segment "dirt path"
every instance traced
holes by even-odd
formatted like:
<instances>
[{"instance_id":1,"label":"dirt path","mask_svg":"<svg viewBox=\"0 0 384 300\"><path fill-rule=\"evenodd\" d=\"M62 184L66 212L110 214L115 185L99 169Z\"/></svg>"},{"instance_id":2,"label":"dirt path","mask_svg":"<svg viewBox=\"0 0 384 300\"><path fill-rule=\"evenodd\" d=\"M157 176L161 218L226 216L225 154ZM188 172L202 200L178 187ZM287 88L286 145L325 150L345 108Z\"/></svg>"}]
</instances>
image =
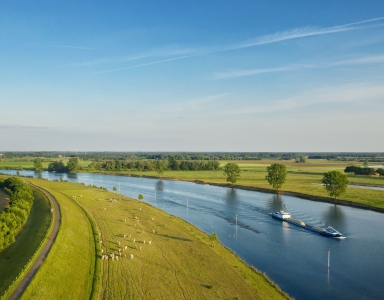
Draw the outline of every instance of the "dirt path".
<instances>
[{"instance_id":1,"label":"dirt path","mask_svg":"<svg viewBox=\"0 0 384 300\"><path fill-rule=\"evenodd\" d=\"M1 188L0 191L0 211L3 211L7 205L9 201L9 197Z\"/></svg>"},{"instance_id":2,"label":"dirt path","mask_svg":"<svg viewBox=\"0 0 384 300\"><path fill-rule=\"evenodd\" d=\"M11 300L18 299L23 293L27 287L38 270L45 260L51 248L51 247L55 240L60 227L61 219L60 209L56 200L51 194L39 187L31 184L34 187L38 189L44 193L50 200L53 206L53 213L55 214L54 219L54 224L50 234L50 238L47 241L38 257L31 267L28 272L15 290L8 299Z\"/></svg>"}]
</instances>

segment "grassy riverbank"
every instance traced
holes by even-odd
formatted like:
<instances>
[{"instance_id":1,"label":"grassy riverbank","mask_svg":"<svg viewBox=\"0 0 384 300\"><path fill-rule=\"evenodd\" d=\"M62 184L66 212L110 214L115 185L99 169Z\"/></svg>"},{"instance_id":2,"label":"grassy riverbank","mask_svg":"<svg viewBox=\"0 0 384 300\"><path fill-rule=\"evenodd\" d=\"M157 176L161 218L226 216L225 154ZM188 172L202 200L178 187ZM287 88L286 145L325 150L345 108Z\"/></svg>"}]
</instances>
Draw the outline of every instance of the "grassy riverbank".
<instances>
[{"instance_id":1,"label":"grassy riverbank","mask_svg":"<svg viewBox=\"0 0 384 300\"><path fill-rule=\"evenodd\" d=\"M52 216L50 210L51 207L49 201L42 192L34 189L34 202L31 209L30 214L26 223L19 233L17 234L15 243L14 243L7 248L0 252L0 295L3 295L4 291L9 287L28 262L32 255L36 252L45 236L51 222L51 218Z\"/></svg>"},{"instance_id":2,"label":"grassy riverbank","mask_svg":"<svg viewBox=\"0 0 384 300\"><path fill-rule=\"evenodd\" d=\"M89 220L81 209L72 199L55 189L55 183L42 180L27 179L32 183L45 189L54 196L60 205L61 217L61 223L59 232L46 260L31 282L20 299L87 299L91 296L93 282L95 261L96 257L93 235Z\"/></svg>"},{"instance_id":3,"label":"grassy riverbank","mask_svg":"<svg viewBox=\"0 0 384 300\"><path fill-rule=\"evenodd\" d=\"M265 189L273 192L265 179L266 174L266 167L274 163L286 164L288 172L286 182L282 188L281 192L290 192L325 198L329 197L321 184L323 173L333 170L343 171L347 165L353 164L360 165L362 163L335 161L335 162L324 160L310 160L306 163L298 163L276 160L264 160L260 161L231 161L239 164L241 171L241 175L235 186L240 186ZM226 180L222 171L165 171L161 178L166 179L175 179L191 181L198 181L204 183L211 183L226 184ZM384 191L364 189L349 187L346 192L339 198L342 200L351 201L384 209ZM351 184L377 186L384 187L384 176L378 177L347 175ZM102 172L107 174L111 173L124 175L149 176L158 178L158 174L154 171L122 171L120 172ZM225 165L228 161L221 161L221 165Z\"/></svg>"},{"instance_id":4,"label":"grassy riverbank","mask_svg":"<svg viewBox=\"0 0 384 300\"><path fill-rule=\"evenodd\" d=\"M95 222L101 235L103 253L118 253L117 249L127 246L126 255L134 254L134 259L124 258L117 260L101 260L101 287L99 297L107 299L179 299L184 297L190 299L288 299L287 295L283 293L263 275L247 265L230 251L219 244L210 241L208 235L182 220L144 203L106 191L72 183L52 182L41 180L30 180L35 184L41 186L54 195L60 204L62 213L62 225L56 241L46 261L22 298L26 299L38 297L54 299L85 298L89 297L91 283L95 275L92 271L95 265L93 260L96 256L90 224L84 213L75 202L79 203ZM123 234L132 234L131 239L123 238ZM112 202L110 198L120 198Z\"/></svg>"}]
</instances>

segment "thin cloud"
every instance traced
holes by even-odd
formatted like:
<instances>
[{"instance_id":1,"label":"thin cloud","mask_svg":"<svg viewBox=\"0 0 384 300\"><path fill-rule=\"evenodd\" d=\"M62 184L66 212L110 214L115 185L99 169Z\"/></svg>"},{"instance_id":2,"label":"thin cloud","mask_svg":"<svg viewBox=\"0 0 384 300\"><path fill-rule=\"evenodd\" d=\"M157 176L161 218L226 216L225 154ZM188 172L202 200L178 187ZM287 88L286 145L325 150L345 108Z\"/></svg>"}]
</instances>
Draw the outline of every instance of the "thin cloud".
<instances>
[{"instance_id":1,"label":"thin cloud","mask_svg":"<svg viewBox=\"0 0 384 300\"><path fill-rule=\"evenodd\" d=\"M118 68L91 73L86 75L108 73L156 64L187 58L222 52L235 50L253 47L280 42L283 41L314 36L343 32L378 26L384 26L384 23L377 24L379 21L384 20L384 16L378 18L371 19L330 27L324 28L308 27L295 29L262 36L240 43L224 46L216 46L196 48L175 49L172 51L160 51L150 52L133 56L132 60L144 58L167 56L186 54L175 58L161 60L153 62L141 64L134 66L122 68ZM88 63L90 65L109 62L114 59L102 59L97 61L89 62ZM124 62L124 59L117 60L115 61ZM370 23L376 23L376 24L366 25ZM87 63L87 62L80 64L87 65Z\"/></svg>"},{"instance_id":2,"label":"thin cloud","mask_svg":"<svg viewBox=\"0 0 384 300\"><path fill-rule=\"evenodd\" d=\"M71 49L88 50L101 50L99 49L88 47L77 46L61 45L43 45L33 44L29 44L27 45L34 46L42 47L59 48L67 48Z\"/></svg>"},{"instance_id":3,"label":"thin cloud","mask_svg":"<svg viewBox=\"0 0 384 300\"><path fill-rule=\"evenodd\" d=\"M341 103L348 103L358 105L364 105L370 102L381 103L384 92L384 88L381 84L371 85L373 84L347 85L335 88L335 87L324 88L317 90L309 91L301 95L293 97L277 100L271 104L263 105L258 105L255 107L249 107L240 109L236 109L228 111L223 111L218 114L222 115L242 115L264 113L286 111L303 107L307 107L317 105L325 105Z\"/></svg>"},{"instance_id":4,"label":"thin cloud","mask_svg":"<svg viewBox=\"0 0 384 300\"><path fill-rule=\"evenodd\" d=\"M369 64L380 63L384 63L384 55L378 55L374 56L369 56L352 59L348 60L344 60L336 62L330 63L331 66L348 65L354 65Z\"/></svg>"},{"instance_id":5,"label":"thin cloud","mask_svg":"<svg viewBox=\"0 0 384 300\"><path fill-rule=\"evenodd\" d=\"M220 72L214 73L213 78L214 79L221 79L236 78L240 77L249 76L266 73L281 72L296 69L296 67L290 66L286 66L288 67L272 68L259 69L245 70L235 70L224 72Z\"/></svg>"}]
</instances>

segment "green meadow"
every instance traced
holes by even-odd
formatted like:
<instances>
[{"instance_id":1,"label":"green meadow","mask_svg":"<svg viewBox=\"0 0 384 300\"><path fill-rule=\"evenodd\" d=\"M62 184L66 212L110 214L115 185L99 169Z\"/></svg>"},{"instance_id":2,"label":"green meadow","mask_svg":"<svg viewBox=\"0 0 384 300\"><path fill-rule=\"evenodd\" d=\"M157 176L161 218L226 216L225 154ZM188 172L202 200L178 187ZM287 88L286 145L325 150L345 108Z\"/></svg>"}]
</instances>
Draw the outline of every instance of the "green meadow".
<instances>
[{"instance_id":1,"label":"green meadow","mask_svg":"<svg viewBox=\"0 0 384 300\"><path fill-rule=\"evenodd\" d=\"M32 169L34 168L34 164L33 160L27 161L26 161L4 160L6 159L0 161L0 170L3 168L7 168L22 169ZM79 161L79 165L83 166L87 166L92 161ZM42 163L44 168L48 168L49 164L55 160L51 160L53 161L43 161ZM65 165L68 162L69 158L65 158L61 159L58 159L54 161L58 161L62 160Z\"/></svg>"},{"instance_id":2,"label":"green meadow","mask_svg":"<svg viewBox=\"0 0 384 300\"><path fill-rule=\"evenodd\" d=\"M62 215L62 224L56 240L46 260L24 293L21 299L101 299L248 299L289 299L289 296L284 293L265 276L246 264L237 256L219 243L211 241L208 235L184 221L145 203L106 191L77 184L33 179L27 179L51 193L59 202ZM125 253L117 259L102 260L101 255Z\"/></svg>"}]
</instances>

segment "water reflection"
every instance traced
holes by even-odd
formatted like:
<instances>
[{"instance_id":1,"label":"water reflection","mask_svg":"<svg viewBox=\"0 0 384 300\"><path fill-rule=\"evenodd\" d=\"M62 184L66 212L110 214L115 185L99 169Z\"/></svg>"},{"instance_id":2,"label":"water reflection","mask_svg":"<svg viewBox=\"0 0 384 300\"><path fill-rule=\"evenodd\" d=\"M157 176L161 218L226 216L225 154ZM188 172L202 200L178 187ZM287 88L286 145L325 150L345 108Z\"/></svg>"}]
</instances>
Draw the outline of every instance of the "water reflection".
<instances>
[{"instance_id":1,"label":"water reflection","mask_svg":"<svg viewBox=\"0 0 384 300\"><path fill-rule=\"evenodd\" d=\"M225 199L225 203L228 205L232 206L236 206L237 202L239 199L238 193L237 193L236 189L232 188L226 191Z\"/></svg>"},{"instance_id":2,"label":"water reflection","mask_svg":"<svg viewBox=\"0 0 384 300\"><path fill-rule=\"evenodd\" d=\"M69 173L67 174L68 178L75 179L77 179L77 174L76 173L74 174Z\"/></svg>"},{"instance_id":3,"label":"water reflection","mask_svg":"<svg viewBox=\"0 0 384 300\"><path fill-rule=\"evenodd\" d=\"M156 190L163 191L164 187L164 182L162 180L158 180L155 185Z\"/></svg>"},{"instance_id":4,"label":"water reflection","mask_svg":"<svg viewBox=\"0 0 384 300\"><path fill-rule=\"evenodd\" d=\"M284 203L281 196L277 194L275 195L274 195L268 200L267 204L268 208L272 211L279 211L284 208Z\"/></svg>"},{"instance_id":5,"label":"water reflection","mask_svg":"<svg viewBox=\"0 0 384 300\"><path fill-rule=\"evenodd\" d=\"M323 214L323 218L324 220L326 225L331 225L336 228L340 228L344 227L346 220L346 218L342 208L336 205L331 205L333 206L328 207L326 211Z\"/></svg>"}]
</instances>

